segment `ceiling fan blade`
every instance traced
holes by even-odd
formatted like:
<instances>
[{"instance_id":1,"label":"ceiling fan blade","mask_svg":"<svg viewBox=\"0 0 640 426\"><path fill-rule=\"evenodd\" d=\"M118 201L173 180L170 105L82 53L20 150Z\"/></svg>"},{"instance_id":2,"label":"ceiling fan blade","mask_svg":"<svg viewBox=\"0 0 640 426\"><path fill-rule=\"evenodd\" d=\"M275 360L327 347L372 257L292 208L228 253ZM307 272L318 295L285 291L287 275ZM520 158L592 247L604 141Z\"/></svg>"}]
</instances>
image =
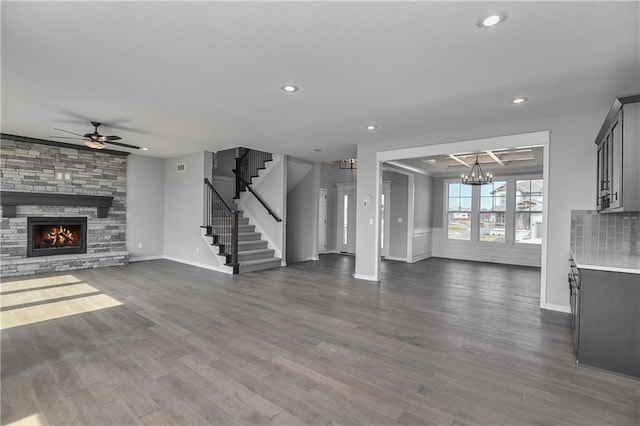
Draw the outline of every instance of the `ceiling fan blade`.
<instances>
[{"instance_id":1,"label":"ceiling fan blade","mask_svg":"<svg viewBox=\"0 0 640 426\"><path fill-rule=\"evenodd\" d=\"M105 143L107 143L115 145L133 149L140 149L140 147L128 144L117 142L109 141L105 141Z\"/></svg>"},{"instance_id":2,"label":"ceiling fan blade","mask_svg":"<svg viewBox=\"0 0 640 426\"><path fill-rule=\"evenodd\" d=\"M86 137L85 136L69 131L57 128L53 128L56 130L71 134L82 137Z\"/></svg>"},{"instance_id":3,"label":"ceiling fan blade","mask_svg":"<svg viewBox=\"0 0 640 426\"><path fill-rule=\"evenodd\" d=\"M73 137L55 136L48 136L51 138L69 139L80 140L86 140L86 138L80 137Z\"/></svg>"},{"instance_id":4,"label":"ceiling fan blade","mask_svg":"<svg viewBox=\"0 0 640 426\"><path fill-rule=\"evenodd\" d=\"M114 141L121 140L122 138L118 136L113 135L111 136L103 136L104 140L107 141Z\"/></svg>"}]
</instances>

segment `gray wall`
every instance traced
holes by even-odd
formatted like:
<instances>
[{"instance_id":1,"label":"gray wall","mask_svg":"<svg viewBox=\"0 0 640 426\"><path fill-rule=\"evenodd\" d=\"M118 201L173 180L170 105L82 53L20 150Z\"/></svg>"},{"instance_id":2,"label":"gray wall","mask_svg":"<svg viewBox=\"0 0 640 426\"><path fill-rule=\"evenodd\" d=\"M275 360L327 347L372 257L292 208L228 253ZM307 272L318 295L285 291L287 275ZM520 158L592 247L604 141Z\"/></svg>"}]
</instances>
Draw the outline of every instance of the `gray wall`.
<instances>
[{"instance_id":1,"label":"gray wall","mask_svg":"<svg viewBox=\"0 0 640 426\"><path fill-rule=\"evenodd\" d=\"M315 165L312 170L289 191L287 197L287 227L286 231L287 245L286 260L288 264L317 259L317 255L318 197L318 191L320 179L320 169L319 165Z\"/></svg>"},{"instance_id":2,"label":"gray wall","mask_svg":"<svg viewBox=\"0 0 640 426\"><path fill-rule=\"evenodd\" d=\"M443 219L444 185L444 178L440 177L432 177L432 195L430 199L431 213L431 221L429 226L432 228L443 228Z\"/></svg>"},{"instance_id":3,"label":"gray wall","mask_svg":"<svg viewBox=\"0 0 640 426\"><path fill-rule=\"evenodd\" d=\"M164 256L164 166L165 160L160 158L142 156L138 155L128 155L127 160L127 250L131 255L131 260L154 257Z\"/></svg>"},{"instance_id":4,"label":"gray wall","mask_svg":"<svg viewBox=\"0 0 640 426\"><path fill-rule=\"evenodd\" d=\"M407 253L407 228L408 206L408 177L402 174L385 171L383 174L383 182L391 179L390 190L390 199L388 204L389 212L389 218L390 222L389 227L389 258L406 259ZM400 218L402 222L397 221Z\"/></svg>"},{"instance_id":5,"label":"gray wall","mask_svg":"<svg viewBox=\"0 0 640 426\"><path fill-rule=\"evenodd\" d=\"M211 175L212 156L210 152L200 152L182 156L164 159L164 184L165 188L164 205L165 212L164 223L164 252L167 257L180 261L207 267L219 267L220 263L211 248L202 236L201 226L204 218L204 189L203 178ZM175 170L178 163L185 163L185 169L182 173Z\"/></svg>"},{"instance_id":6,"label":"gray wall","mask_svg":"<svg viewBox=\"0 0 640 426\"><path fill-rule=\"evenodd\" d=\"M215 156L215 167L213 171L213 175L224 176L229 176L233 177L235 176L232 170L235 168L235 160L237 155L238 149L233 147L232 149L218 151L214 154Z\"/></svg>"},{"instance_id":7,"label":"gray wall","mask_svg":"<svg viewBox=\"0 0 640 426\"><path fill-rule=\"evenodd\" d=\"M421 229L430 228L433 222L432 201L434 189L433 188L433 179L432 177L419 174L415 174L414 207L414 229Z\"/></svg>"}]
</instances>

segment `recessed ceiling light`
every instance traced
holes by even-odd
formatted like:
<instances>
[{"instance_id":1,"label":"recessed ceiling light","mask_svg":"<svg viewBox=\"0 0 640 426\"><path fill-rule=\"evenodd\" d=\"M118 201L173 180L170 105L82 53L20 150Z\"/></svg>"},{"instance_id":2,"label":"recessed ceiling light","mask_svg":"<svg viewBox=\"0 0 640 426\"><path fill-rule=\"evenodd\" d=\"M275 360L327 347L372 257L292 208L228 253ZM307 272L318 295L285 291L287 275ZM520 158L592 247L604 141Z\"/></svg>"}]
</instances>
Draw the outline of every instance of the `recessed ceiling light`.
<instances>
[{"instance_id":1,"label":"recessed ceiling light","mask_svg":"<svg viewBox=\"0 0 640 426\"><path fill-rule=\"evenodd\" d=\"M505 21L507 17L506 13L500 11L499 13L488 16L484 18L480 18L477 22L478 27L483 28L489 28L494 26Z\"/></svg>"},{"instance_id":2,"label":"recessed ceiling light","mask_svg":"<svg viewBox=\"0 0 640 426\"><path fill-rule=\"evenodd\" d=\"M142 147L141 149L144 151L148 151L150 149L147 147Z\"/></svg>"},{"instance_id":3,"label":"recessed ceiling light","mask_svg":"<svg viewBox=\"0 0 640 426\"><path fill-rule=\"evenodd\" d=\"M291 93L298 91L300 89L296 86L292 85L286 85L281 87L281 89L286 92Z\"/></svg>"},{"instance_id":4,"label":"recessed ceiling light","mask_svg":"<svg viewBox=\"0 0 640 426\"><path fill-rule=\"evenodd\" d=\"M317 152L321 152L323 150L321 149L316 149L318 148L314 149L313 151Z\"/></svg>"},{"instance_id":5,"label":"recessed ceiling light","mask_svg":"<svg viewBox=\"0 0 640 426\"><path fill-rule=\"evenodd\" d=\"M517 97L511 100L512 105L513 104L520 104L525 102L529 99L526 97Z\"/></svg>"},{"instance_id":6,"label":"recessed ceiling light","mask_svg":"<svg viewBox=\"0 0 640 426\"><path fill-rule=\"evenodd\" d=\"M377 126L375 125L368 125L367 124L366 129L371 131L377 129Z\"/></svg>"}]
</instances>

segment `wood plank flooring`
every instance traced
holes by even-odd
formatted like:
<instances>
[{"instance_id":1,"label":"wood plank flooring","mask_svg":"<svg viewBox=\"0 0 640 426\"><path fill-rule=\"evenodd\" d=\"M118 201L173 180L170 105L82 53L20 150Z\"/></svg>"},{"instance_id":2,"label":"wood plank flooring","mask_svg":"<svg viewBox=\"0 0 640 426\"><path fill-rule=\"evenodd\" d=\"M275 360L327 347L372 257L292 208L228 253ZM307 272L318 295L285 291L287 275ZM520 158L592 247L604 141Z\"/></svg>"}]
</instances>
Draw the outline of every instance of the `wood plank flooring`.
<instances>
[{"instance_id":1,"label":"wood plank flooring","mask_svg":"<svg viewBox=\"0 0 640 426\"><path fill-rule=\"evenodd\" d=\"M539 269L431 258L415 264L384 261L381 283L353 280L354 257L327 254L320 260L272 270L229 276L165 260L45 276L5 280L0 290L8 297L2 312L39 306L40 314L30 325L13 323L1 333L1 423L68 425L186 424L343 425L439 424L444 425L518 425L523 424L640 425L640 381L576 366L568 315L538 310ZM95 290L85 296L105 295L118 303L103 306L94 304L75 312L59 313L60 303L81 304L88 285ZM58 312L52 320L41 317L48 296ZM27 294L38 290L35 299Z\"/></svg>"}]
</instances>

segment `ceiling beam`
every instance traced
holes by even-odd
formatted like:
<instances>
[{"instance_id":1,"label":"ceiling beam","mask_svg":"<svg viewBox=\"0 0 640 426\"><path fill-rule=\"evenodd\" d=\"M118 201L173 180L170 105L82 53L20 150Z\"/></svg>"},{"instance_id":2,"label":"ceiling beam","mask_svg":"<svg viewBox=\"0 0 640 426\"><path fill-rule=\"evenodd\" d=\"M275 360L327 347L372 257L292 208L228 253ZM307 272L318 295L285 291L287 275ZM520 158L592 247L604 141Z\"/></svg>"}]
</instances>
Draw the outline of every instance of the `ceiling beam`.
<instances>
[{"instance_id":1,"label":"ceiling beam","mask_svg":"<svg viewBox=\"0 0 640 426\"><path fill-rule=\"evenodd\" d=\"M501 166L505 167L506 166L504 162L494 153L490 150L487 150L486 153L497 163Z\"/></svg>"},{"instance_id":2,"label":"ceiling beam","mask_svg":"<svg viewBox=\"0 0 640 426\"><path fill-rule=\"evenodd\" d=\"M416 167L411 166L398 161L387 161L383 163L383 170L393 171L398 173L407 174L396 169L402 169L427 176L431 176L429 173ZM391 167L385 167L385 165L393 166Z\"/></svg>"},{"instance_id":3,"label":"ceiling beam","mask_svg":"<svg viewBox=\"0 0 640 426\"><path fill-rule=\"evenodd\" d=\"M459 158L455 155L453 154L449 154L449 157L453 159L463 165L464 165L469 168L472 168L472 165L467 164L467 163Z\"/></svg>"}]
</instances>

